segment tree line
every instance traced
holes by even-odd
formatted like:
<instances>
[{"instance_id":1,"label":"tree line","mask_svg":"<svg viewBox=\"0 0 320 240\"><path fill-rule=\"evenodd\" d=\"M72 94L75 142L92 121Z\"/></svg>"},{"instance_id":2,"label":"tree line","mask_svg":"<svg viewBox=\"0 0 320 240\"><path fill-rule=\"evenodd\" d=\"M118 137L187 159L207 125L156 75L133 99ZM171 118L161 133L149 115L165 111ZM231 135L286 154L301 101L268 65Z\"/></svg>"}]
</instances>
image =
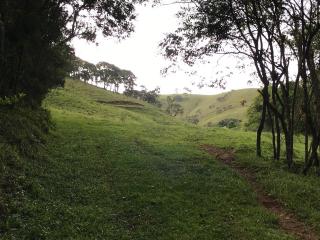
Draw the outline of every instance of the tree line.
<instances>
[{"instance_id":1,"label":"tree line","mask_svg":"<svg viewBox=\"0 0 320 240\"><path fill-rule=\"evenodd\" d=\"M319 41L320 25L320 2L315 0L306 1L302 0L295 1L289 0L232 0L220 1L188 0L178 15L183 23L174 33L170 33L161 44L165 55L174 62L181 60L192 66L198 60L216 54L241 56L250 59L258 79L262 87L259 91L262 99L262 106L259 125L257 129L256 151L258 156L262 156L261 136L267 121L269 121L272 134L273 159L280 160L282 148L281 138L283 135L285 142L284 146L286 165L291 169L295 166L294 151L294 138L297 133L302 133L304 137L305 150L303 174L306 174L314 166L320 175L319 151L320 137L320 77L319 73L320 61ZM301 122L299 132L296 126ZM215 84L222 84L216 80Z\"/></svg>"},{"instance_id":2,"label":"tree line","mask_svg":"<svg viewBox=\"0 0 320 240\"><path fill-rule=\"evenodd\" d=\"M142 100L160 107L161 105L158 99L160 92L159 86L152 90L148 90L144 85L140 86L140 90L136 89L136 76L129 70L125 70L121 69L113 64L105 62L100 62L96 64L91 63L81 59L75 56L72 65L72 70L70 74L71 78L83 81L83 82L93 84L97 86L102 85L105 90L109 90L119 94L120 87L123 86L123 94L134 98Z\"/></svg>"},{"instance_id":3,"label":"tree line","mask_svg":"<svg viewBox=\"0 0 320 240\"><path fill-rule=\"evenodd\" d=\"M136 76L129 70L124 70L112 64L105 62L100 62L96 64L91 63L83 60L75 56L73 63L73 69L70 74L70 77L81 80L86 83L92 83L98 85L102 84L103 88L111 90L119 94L120 85L124 87L125 91L129 91L133 90L136 85L135 80L136 82Z\"/></svg>"}]
</instances>

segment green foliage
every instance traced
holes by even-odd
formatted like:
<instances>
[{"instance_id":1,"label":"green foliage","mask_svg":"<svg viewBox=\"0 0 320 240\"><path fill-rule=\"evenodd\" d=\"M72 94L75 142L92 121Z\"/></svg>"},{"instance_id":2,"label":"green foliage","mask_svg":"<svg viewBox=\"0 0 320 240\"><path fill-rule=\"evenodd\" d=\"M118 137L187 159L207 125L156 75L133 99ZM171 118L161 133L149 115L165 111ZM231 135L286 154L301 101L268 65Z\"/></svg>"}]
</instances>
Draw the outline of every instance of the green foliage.
<instances>
[{"instance_id":1,"label":"green foliage","mask_svg":"<svg viewBox=\"0 0 320 240\"><path fill-rule=\"evenodd\" d=\"M37 159L37 161L41 161L42 156L49 129L52 127L51 119L48 111L41 108L31 108L14 104L14 106L10 105L1 105L0 108L0 230L1 228L0 234L8 230L10 223L9 216L13 216L21 207L20 203L25 197L25 193L29 185L27 181L28 172L24 169L26 164L31 159Z\"/></svg>"},{"instance_id":2,"label":"green foliage","mask_svg":"<svg viewBox=\"0 0 320 240\"><path fill-rule=\"evenodd\" d=\"M258 95L254 100L253 102L249 107L247 111L247 121L245 124L246 129L256 131L260 122L262 110L263 100L261 95ZM304 123L305 117L303 109L303 98L301 86L299 86L297 92L296 103L295 112L294 125L295 133L303 133L305 129L305 121ZM271 122L269 116L267 116L264 126L265 131L270 131L271 129ZM281 107L279 105L277 110L281 111Z\"/></svg>"},{"instance_id":3,"label":"green foliage","mask_svg":"<svg viewBox=\"0 0 320 240\"><path fill-rule=\"evenodd\" d=\"M219 121L218 126L220 127L235 128L240 126L241 120L237 119L236 119L230 118L232 119L226 119Z\"/></svg>"},{"instance_id":4,"label":"green foliage","mask_svg":"<svg viewBox=\"0 0 320 240\"><path fill-rule=\"evenodd\" d=\"M134 10L134 4L144 0L116 0L104 1L92 0L88 1L84 0L77 1L61 0L62 1L50 0L46 1L40 0L2 0L0 6L0 98L12 97L22 93L26 96L24 99L28 104L40 106L43 99L50 89L55 87L62 86L65 78L72 69L71 61L75 55L70 43L75 36L90 41L95 41L97 31L102 32L104 36L109 36L126 37L133 29L132 21L135 19ZM81 71L81 77L84 81L88 81L89 75L91 74L92 66L87 64L85 70Z\"/></svg>"},{"instance_id":5,"label":"green foliage","mask_svg":"<svg viewBox=\"0 0 320 240\"><path fill-rule=\"evenodd\" d=\"M0 98L13 97L21 93L26 95L25 100L33 104L39 104L46 94L48 89L62 84L68 67L68 60L71 53L70 48L67 44L61 42L63 37L59 28L61 28L61 19L56 18L56 10L48 5L44 5L43 1L37 0L29 2L25 0L21 1L13 0L0 2L0 20L3 24L5 31L3 42L4 48L0 60ZM47 16L55 16L53 19Z\"/></svg>"},{"instance_id":6,"label":"green foliage","mask_svg":"<svg viewBox=\"0 0 320 240\"><path fill-rule=\"evenodd\" d=\"M23 106L13 106L15 107L7 106L0 106L0 142L3 143L15 146L20 153L25 156L31 156L36 155L38 149L42 147L45 141L45 137L49 130L52 126L50 115L48 111L41 108L30 108Z\"/></svg>"},{"instance_id":7,"label":"green foliage","mask_svg":"<svg viewBox=\"0 0 320 240\"><path fill-rule=\"evenodd\" d=\"M18 206L17 202L23 197L24 192L23 188L25 184L24 162L20 155L18 150L12 145L1 142L0 145L0 230L0 235L5 232L9 230L7 224L8 217L16 211Z\"/></svg>"},{"instance_id":8,"label":"green foliage","mask_svg":"<svg viewBox=\"0 0 320 240\"><path fill-rule=\"evenodd\" d=\"M95 65L79 58L75 57L76 58L72 61L73 69L70 75L71 78L82 81L86 83L90 82L94 84L103 84L103 88L106 89L108 88L113 91L118 93L120 85L123 85L126 91L134 90L133 89L135 85L136 76L132 72L128 70L124 70L112 64L105 62L100 62Z\"/></svg>"},{"instance_id":9,"label":"green foliage","mask_svg":"<svg viewBox=\"0 0 320 240\"><path fill-rule=\"evenodd\" d=\"M123 94L127 96L142 100L154 105L161 107L161 104L158 99L159 97L160 92L160 88L158 87L153 90L148 90L143 86L142 85L142 90L126 89Z\"/></svg>"},{"instance_id":10,"label":"green foliage","mask_svg":"<svg viewBox=\"0 0 320 240\"><path fill-rule=\"evenodd\" d=\"M174 117L180 114L183 114L183 109L181 105L177 103L176 104L176 99L177 98L173 97L168 96L167 99L167 107L166 112L170 115Z\"/></svg>"},{"instance_id":11,"label":"green foliage","mask_svg":"<svg viewBox=\"0 0 320 240\"><path fill-rule=\"evenodd\" d=\"M249 130L257 131L260 121L262 109L262 96L260 95L258 95L254 100L252 104L249 107L247 111L248 119L246 123L245 122L245 127Z\"/></svg>"},{"instance_id":12,"label":"green foliage","mask_svg":"<svg viewBox=\"0 0 320 240\"><path fill-rule=\"evenodd\" d=\"M197 125L200 121L201 115L201 111L199 110L195 113L197 114L191 115L186 117L186 121L193 124Z\"/></svg>"},{"instance_id":13,"label":"green foliage","mask_svg":"<svg viewBox=\"0 0 320 240\"><path fill-rule=\"evenodd\" d=\"M22 100L25 96L26 95L21 93L14 96L10 97L8 97L0 98L0 106L13 105L14 105L22 101Z\"/></svg>"},{"instance_id":14,"label":"green foliage","mask_svg":"<svg viewBox=\"0 0 320 240\"><path fill-rule=\"evenodd\" d=\"M97 70L98 72L96 65L93 64L76 57L75 58L72 62L73 68L71 73L70 74L71 77L85 82L86 83L90 81L95 81L95 79L97 76Z\"/></svg>"}]
</instances>

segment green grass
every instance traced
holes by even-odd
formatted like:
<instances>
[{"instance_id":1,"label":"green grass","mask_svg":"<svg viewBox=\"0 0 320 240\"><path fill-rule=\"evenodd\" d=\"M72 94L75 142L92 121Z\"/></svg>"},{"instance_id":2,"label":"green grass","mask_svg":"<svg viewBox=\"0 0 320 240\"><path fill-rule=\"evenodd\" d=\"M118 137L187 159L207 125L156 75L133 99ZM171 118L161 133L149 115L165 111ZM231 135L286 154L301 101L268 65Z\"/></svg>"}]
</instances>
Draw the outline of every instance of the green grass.
<instances>
[{"instance_id":1,"label":"green grass","mask_svg":"<svg viewBox=\"0 0 320 240\"><path fill-rule=\"evenodd\" d=\"M257 89L242 89L240 90L234 90L229 92L216 95L194 95L190 94L176 95L170 95L173 96L178 96L180 100L176 101L184 108L184 114L179 118L184 119L189 116L198 115L200 120L199 125L201 126L205 126L209 124L216 125L220 121L224 119L228 119L232 118L241 120L243 125L247 120L247 111L248 107L252 104L254 99L258 94ZM162 95L160 99L164 109L166 108L166 101L167 95ZM243 100L247 100L243 107L240 102Z\"/></svg>"},{"instance_id":2,"label":"green grass","mask_svg":"<svg viewBox=\"0 0 320 240\"><path fill-rule=\"evenodd\" d=\"M142 102L86 85L80 82L67 80L65 89L54 90L46 99L45 106L51 111L56 128L49 136L46 153L41 159L32 158L25 162L25 185L22 196L11 201L18 201L4 224L5 230L1 231L0 239L171 239L280 239L294 239L279 230L277 218L259 205L253 192L247 182L230 169L199 149L199 144L208 143L223 147L235 147L238 151L238 156L241 163L258 170L259 179L266 189L286 203L288 207L314 225L320 216L315 210L320 194L314 177L306 178L297 176L275 167L266 160L253 158L254 148L254 133L212 128L202 128L191 125L165 115L161 110ZM115 101L128 101L135 102L145 105L138 108L100 103ZM306 188L306 193L291 194L290 191L299 184ZM306 203L303 207L298 207L298 201ZM263 141L269 142L267 135Z\"/></svg>"},{"instance_id":3,"label":"green grass","mask_svg":"<svg viewBox=\"0 0 320 240\"><path fill-rule=\"evenodd\" d=\"M320 205L318 201L320 197L319 178L313 171L307 176L301 175L301 169L297 172L292 172L288 171L283 159L279 162L275 161L271 158L272 148L271 143L270 134L264 134L263 145L264 158L257 158L255 155L255 135L251 132L237 131L226 129L220 129L218 128L206 133L202 141L208 144L212 144L224 148L233 148L237 150L236 157L238 163L242 166L247 168L256 174L257 180L264 188L267 193L280 201L289 211L293 213L301 220L312 226L319 235L320 231ZM302 165L303 147L298 136L296 137L295 148L295 161L297 165Z\"/></svg>"}]
</instances>

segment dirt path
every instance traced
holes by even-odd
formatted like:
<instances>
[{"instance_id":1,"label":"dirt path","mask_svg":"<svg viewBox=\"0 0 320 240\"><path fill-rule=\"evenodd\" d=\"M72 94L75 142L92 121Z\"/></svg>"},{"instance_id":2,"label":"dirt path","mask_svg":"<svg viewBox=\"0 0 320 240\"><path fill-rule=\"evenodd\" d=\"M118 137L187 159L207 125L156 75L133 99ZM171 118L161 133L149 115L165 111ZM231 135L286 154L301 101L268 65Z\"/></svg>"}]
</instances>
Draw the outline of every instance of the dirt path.
<instances>
[{"instance_id":1,"label":"dirt path","mask_svg":"<svg viewBox=\"0 0 320 240\"><path fill-rule=\"evenodd\" d=\"M221 149L211 145L202 145L201 148L210 154L214 156L220 161L227 165L236 171L236 172L247 180L257 195L259 203L265 207L268 210L278 216L279 222L280 227L287 233L296 237L302 240L319 240L320 238L315 233L312 229L302 222L297 219L293 214L288 212L280 202L273 198L269 196L257 182L256 178L254 173L248 169L243 167L236 163L234 156L234 151L232 150Z\"/></svg>"}]
</instances>

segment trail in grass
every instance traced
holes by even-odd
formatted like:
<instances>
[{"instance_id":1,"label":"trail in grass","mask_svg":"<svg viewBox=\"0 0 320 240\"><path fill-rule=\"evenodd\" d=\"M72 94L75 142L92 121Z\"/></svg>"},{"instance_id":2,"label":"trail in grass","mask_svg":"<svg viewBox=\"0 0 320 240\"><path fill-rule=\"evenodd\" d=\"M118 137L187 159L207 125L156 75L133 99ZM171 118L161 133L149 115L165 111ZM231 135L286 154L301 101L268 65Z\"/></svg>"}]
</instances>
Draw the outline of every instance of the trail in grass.
<instances>
[{"instance_id":1,"label":"trail in grass","mask_svg":"<svg viewBox=\"0 0 320 240\"><path fill-rule=\"evenodd\" d=\"M57 127L48 138L46 153L39 159L32 159L25 161L28 183L21 199L17 200L17 206L9 217L6 226L7 230L0 239L70 239L85 240L89 239L144 240L154 239L161 240L179 239L188 240L200 239L205 240L246 240L250 239L269 240L295 240L279 228L277 218L259 204L254 193L246 181L227 167L212 160L210 156L198 148L199 141L231 138L235 134L229 135L213 130L207 135L207 130L183 123L167 116L158 109L143 102L137 102L144 106L140 107L124 104L134 100L77 82L67 81L65 89L54 91L46 101Z\"/></svg>"},{"instance_id":2,"label":"trail in grass","mask_svg":"<svg viewBox=\"0 0 320 240\"><path fill-rule=\"evenodd\" d=\"M279 219L279 224L282 229L287 233L296 237L302 240L320 240L319 236L308 226L304 223L297 219L295 215L287 211L281 203L267 194L259 184L257 183L256 178L254 173L246 168L241 166L234 161L234 151L220 148L210 145L202 145L201 148L207 152L212 155L217 159L230 167L236 171L240 175L247 180L257 195L258 202L271 212L276 215Z\"/></svg>"}]
</instances>

